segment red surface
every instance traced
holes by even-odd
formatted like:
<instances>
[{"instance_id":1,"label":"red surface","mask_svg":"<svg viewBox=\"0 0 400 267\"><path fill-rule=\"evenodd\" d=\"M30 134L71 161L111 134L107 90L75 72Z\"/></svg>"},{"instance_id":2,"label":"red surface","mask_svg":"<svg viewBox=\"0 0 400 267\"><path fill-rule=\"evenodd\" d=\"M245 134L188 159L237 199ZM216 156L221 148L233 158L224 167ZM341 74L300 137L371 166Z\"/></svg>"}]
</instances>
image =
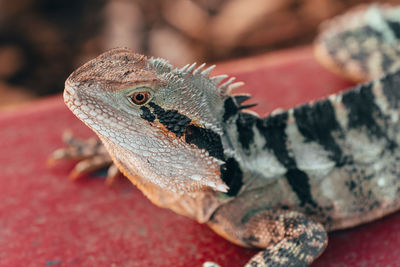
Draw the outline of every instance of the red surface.
<instances>
[{"instance_id":1,"label":"red surface","mask_svg":"<svg viewBox=\"0 0 400 267\"><path fill-rule=\"evenodd\" d=\"M34 103L16 112L10 112L0 115L0 266L200 266L206 260L216 261L223 266L242 266L256 251L235 246L216 235L208 228L165 209L161 209L153 205L134 187L124 180L120 180L111 189L104 186L103 179L83 179L75 183L68 181L67 176L73 165L70 161L62 163L51 169L46 167L46 160L53 150L63 145L60 136L66 128L81 136L86 137L93 134L67 110L59 96ZM261 103L255 110L265 113L279 106L287 107L340 90L348 86L346 82L321 68L314 60L308 49L301 49L267 56L221 64L216 72L229 72L247 83L245 91L254 93L254 101ZM312 266L400 266L400 212L375 222L344 231L331 233L328 249Z\"/></svg>"}]
</instances>

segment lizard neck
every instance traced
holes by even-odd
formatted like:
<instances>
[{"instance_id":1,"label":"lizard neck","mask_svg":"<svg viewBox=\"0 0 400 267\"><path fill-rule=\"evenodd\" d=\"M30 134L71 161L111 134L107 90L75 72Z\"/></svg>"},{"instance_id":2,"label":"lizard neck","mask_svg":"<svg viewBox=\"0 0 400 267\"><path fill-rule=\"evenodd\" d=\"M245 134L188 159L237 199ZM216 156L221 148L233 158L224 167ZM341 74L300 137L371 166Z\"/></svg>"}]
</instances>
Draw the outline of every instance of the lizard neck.
<instances>
[{"instance_id":1,"label":"lizard neck","mask_svg":"<svg viewBox=\"0 0 400 267\"><path fill-rule=\"evenodd\" d=\"M229 187L228 196L235 196L246 189L249 181L255 182L254 177L259 176L263 172L257 173L258 167L257 156L266 149L261 139L257 134L256 125L261 119L255 114L248 112L243 112L240 110L253 106L240 104L251 97L246 95L238 95L227 98L224 103L224 113L221 122L221 127L223 130L221 137L224 150L224 159L225 164L221 167L221 177ZM265 161L260 164L265 165Z\"/></svg>"},{"instance_id":2,"label":"lizard neck","mask_svg":"<svg viewBox=\"0 0 400 267\"><path fill-rule=\"evenodd\" d=\"M137 174L137 171L132 163L140 159L136 158L130 151L119 145L112 142L107 138L100 135L99 137L109 152L114 162L122 173L154 204L163 208L168 208L181 215L197 220L199 223L203 223L207 222L217 208L222 204L230 200L230 198L225 194L209 189L197 191L181 193L174 192L162 187L159 184L153 183Z\"/></svg>"},{"instance_id":3,"label":"lizard neck","mask_svg":"<svg viewBox=\"0 0 400 267\"><path fill-rule=\"evenodd\" d=\"M225 102L225 110L222 126L224 133L222 137L225 155L229 160L225 162L229 166L231 177L235 180L236 194L240 191L248 190L254 186L262 186L274 180L278 177L285 173L286 169L277 159L273 152L270 148L271 144L267 144L265 136L270 131L264 128L265 120L250 112L242 112L241 110L250 106L244 106L240 103L250 98L246 96L234 96L229 98ZM264 179L253 179L262 177ZM250 180L253 185L249 185Z\"/></svg>"}]
</instances>

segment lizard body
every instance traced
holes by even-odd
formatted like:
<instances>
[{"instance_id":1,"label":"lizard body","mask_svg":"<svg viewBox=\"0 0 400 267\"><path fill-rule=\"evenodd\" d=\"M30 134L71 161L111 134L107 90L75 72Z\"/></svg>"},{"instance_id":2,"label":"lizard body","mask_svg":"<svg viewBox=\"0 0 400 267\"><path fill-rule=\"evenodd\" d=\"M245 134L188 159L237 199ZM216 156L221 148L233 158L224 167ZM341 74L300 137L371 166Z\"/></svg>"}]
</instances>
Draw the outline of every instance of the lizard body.
<instances>
[{"instance_id":1,"label":"lizard body","mask_svg":"<svg viewBox=\"0 0 400 267\"><path fill-rule=\"evenodd\" d=\"M245 95L233 95L231 91L242 84L223 76L209 77L212 67L205 69L194 64L178 69L161 59L148 58L124 48L118 48L109 51L90 61L71 74L65 83L64 100L71 111L98 135L116 165L153 203L207 224L218 233L236 244L264 249L250 260L248 266L307 266L323 251L327 244L326 232L356 225L373 220L400 208L400 168L397 163L400 157L399 117L400 113L400 70L395 70L382 78L333 96L261 118L245 109L251 106L243 104L249 97Z\"/></svg>"}]
</instances>

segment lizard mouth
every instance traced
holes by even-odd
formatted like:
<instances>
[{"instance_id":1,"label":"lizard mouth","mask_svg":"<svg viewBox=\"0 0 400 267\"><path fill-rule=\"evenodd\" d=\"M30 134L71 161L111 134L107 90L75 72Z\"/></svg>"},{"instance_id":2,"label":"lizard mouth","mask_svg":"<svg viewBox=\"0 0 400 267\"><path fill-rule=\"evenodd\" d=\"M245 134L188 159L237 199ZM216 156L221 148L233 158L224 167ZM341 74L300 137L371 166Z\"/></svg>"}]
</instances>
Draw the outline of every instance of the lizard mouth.
<instances>
[{"instance_id":1,"label":"lizard mouth","mask_svg":"<svg viewBox=\"0 0 400 267\"><path fill-rule=\"evenodd\" d=\"M75 90L70 86L67 84L66 84L64 89L63 96L65 104L69 107L67 108L71 108L71 104L72 105L74 100Z\"/></svg>"},{"instance_id":2,"label":"lizard mouth","mask_svg":"<svg viewBox=\"0 0 400 267\"><path fill-rule=\"evenodd\" d=\"M89 110L85 102L80 95L78 91L74 87L69 85L70 84L66 84L64 89L63 96L64 102L68 108L72 111L72 113L80 119L82 120L90 127L84 120L88 118L87 110L88 111Z\"/></svg>"}]
</instances>

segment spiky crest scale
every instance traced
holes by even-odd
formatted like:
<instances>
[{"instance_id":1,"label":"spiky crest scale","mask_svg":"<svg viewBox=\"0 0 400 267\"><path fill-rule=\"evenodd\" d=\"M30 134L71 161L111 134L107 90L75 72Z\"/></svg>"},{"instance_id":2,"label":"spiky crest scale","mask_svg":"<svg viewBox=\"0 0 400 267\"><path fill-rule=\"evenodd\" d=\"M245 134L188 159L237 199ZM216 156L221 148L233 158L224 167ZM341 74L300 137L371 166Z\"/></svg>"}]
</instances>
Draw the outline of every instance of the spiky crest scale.
<instances>
[{"instance_id":1,"label":"spiky crest scale","mask_svg":"<svg viewBox=\"0 0 400 267\"><path fill-rule=\"evenodd\" d=\"M216 66L217 65L211 65L211 66L202 71L201 74L206 77L210 77L209 76L212 71Z\"/></svg>"},{"instance_id":2,"label":"spiky crest scale","mask_svg":"<svg viewBox=\"0 0 400 267\"><path fill-rule=\"evenodd\" d=\"M212 80L214 84L217 85L227 78L228 76L229 75L222 74L220 75L214 76L210 78L211 82Z\"/></svg>"},{"instance_id":3,"label":"spiky crest scale","mask_svg":"<svg viewBox=\"0 0 400 267\"><path fill-rule=\"evenodd\" d=\"M169 86L171 93L164 98L167 102L163 103L164 107L169 108L177 108L185 115L197 121L204 127L208 128L222 135L220 120L223 114L223 102L231 95L232 91L242 86L243 82L234 82L234 77L227 79L229 75L219 75L210 77L210 73L216 67L213 65L204 69L205 65L204 63L198 66L197 63L188 64L181 68L177 68L173 69L171 65L165 60L151 57L150 61L156 71ZM177 101L176 96L180 95L183 101ZM247 106L242 107L247 109Z\"/></svg>"},{"instance_id":4,"label":"spiky crest scale","mask_svg":"<svg viewBox=\"0 0 400 267\"><path fill-rule=\"evenodd\" d=\"M162 73L169 73L171 74L164 76L168 79L173 80L174 74L178 74L180 76L185 76L190 75L199 77L210 80L216 87L216 90L222 97L230 95L232 91L243 86L245 82L237 82L233 83L236 78L231 76L228 80L221 84L222 81L229 77L228 75L222 74L210 77L210 73L215 69L216 65L212 65L202 71L206 64L202 63L201 65L196 68L197 63L188 64L181 68L173 69L171 65L165 60L161 58L151 58L150 60L157 72ZM176 82L176 80L172 82Z\"/></svg>"},{"instance_id":5,"label":"spiky crest scale","mask_svg":"<svg viewBox=\"0 0 400 267\"><path fill-rule=\"evenodd\" d=\"M193 71L193 75L195 75L200 72L200 70L207 64L203 63Z\"/></svg>"},{"instance_id":6,"label":"spiky crest scale","mask_svg":"<svg viewBox=\"0 0 400 267\"><path fill-rule=\"evenodd\" d=\"M195 62L193 63L188 67L187 72L192 72L194 69L197 63Z\"/></svg>"}]
</instances>

